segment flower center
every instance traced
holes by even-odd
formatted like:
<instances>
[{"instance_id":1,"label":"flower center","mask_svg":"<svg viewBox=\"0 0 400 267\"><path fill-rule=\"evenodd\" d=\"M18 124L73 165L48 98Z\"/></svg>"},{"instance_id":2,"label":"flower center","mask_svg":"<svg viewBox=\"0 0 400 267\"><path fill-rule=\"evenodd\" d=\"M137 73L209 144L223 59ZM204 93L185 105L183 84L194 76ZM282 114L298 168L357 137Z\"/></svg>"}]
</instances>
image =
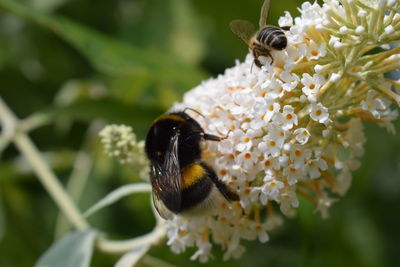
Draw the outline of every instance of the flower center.
<instances>
[{"instance_id":1,"label":"flower center","mask_svg":"<svg viewBox=\"0 0 400 267\"><path fill-rule=\"evenodd\" d=\"M269 144L271 147L275 147L276 146L276 142L274 141L270 141Z\"/></svg>"}]
</instances>

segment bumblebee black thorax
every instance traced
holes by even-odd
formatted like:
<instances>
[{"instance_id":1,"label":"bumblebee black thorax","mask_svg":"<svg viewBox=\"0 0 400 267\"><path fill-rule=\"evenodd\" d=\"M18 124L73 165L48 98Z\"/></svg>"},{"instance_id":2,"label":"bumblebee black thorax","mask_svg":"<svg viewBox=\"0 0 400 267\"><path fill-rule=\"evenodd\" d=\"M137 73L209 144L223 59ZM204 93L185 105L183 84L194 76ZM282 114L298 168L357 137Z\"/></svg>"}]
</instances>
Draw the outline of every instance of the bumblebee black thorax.
<instances>
[{"instance_id":1,"label":"bumblebee black thorax","mask_svg":"<svg viewBox=\"0 0 400 267\"><path fill-rule=\"evenodd\" d=\"M201 135L203 131L200 125L193 119L183 112L177 112L175 113L171 113L160 116L153 124L146 138L146 152L150 160L159 162L165 159L165 151L167 151L172 136L179 134L178 149L179 164L181 168L200 159L201 155L200 143L202 139Z\"/></svg>"}]
</instances>

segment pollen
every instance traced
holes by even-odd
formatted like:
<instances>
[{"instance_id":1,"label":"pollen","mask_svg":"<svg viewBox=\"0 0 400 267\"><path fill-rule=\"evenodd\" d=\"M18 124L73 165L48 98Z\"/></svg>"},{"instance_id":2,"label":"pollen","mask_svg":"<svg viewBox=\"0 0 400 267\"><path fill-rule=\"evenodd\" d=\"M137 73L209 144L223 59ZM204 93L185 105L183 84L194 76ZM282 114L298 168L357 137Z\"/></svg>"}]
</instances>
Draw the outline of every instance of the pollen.
<instances>
[{"instance_id":1,"label":"pollen","mask_svg":"<svg viewBox=\"0 0 400 267\"><path fill-rule=\"evenodd\" d=\"M300 157L302 154L303 153L299 150L295 150L295 154L294 152L295 156Z\"/></svg>"},{"instance_id":2,"label":"pollen","mask_svg":"<svg viewBox=\"0 0 400 267\"><path fill-rule=\"evenodd\" d=\"M227 173L227 171L223 169L224 170L220 170L220 172L219 172L221 176L225 176Z\"/></svg>"},{"instance_id":3,"label":"pollen","mask_svg":"<svg viewBox=\"0 0 400 267\"><path fill-rule=\"evenodd\" d=\"M294 117L290 114L286 114L285 118L287 119L285 120L290 120Z\"/></svg>"},{"instance_id":4,"label":"pollen","mask_svg":"<svg viewBox=\"0 0 400 267\"><path fill-rule=\"evenodd\" d=\"M268 160L264 162L264 164L266 167L270 167L271 166L271 162Z\"/></svg>"},{"instance_id":5,"label":"pollen","mask_svg":"<svg viewBox=\"0 0 400 267\"><path fill-rule=\"evenodd\" d=\"M245 195L249 195L251 191L248 187L247 189L244 190L244 193Z\"/></svg>"},{"instance_id":6,"label":"pollen","mask_svg":"<svg viewBox=\"0 0 400 267\"><path fill-rule=\"evenodd\" d=\"M246 137L242 140L245 142L246 142L246 143L250 141L250 138Z\"/></svg>"},{"instance_id":7,"label":"pollen","mask_svg":"<svg viewBox=\"0 0 400 267\"><path fill-rule=\"evenodd\" d=\"M321 116L322 112L319 108L318 110L315 111L315 115L317 116Z\"/></svg>"},{"instance_id":8,"label":"pollen","mask_svg":"<svg viewBox=\"0 0 400 267\"><path fill-rule=\"evenodd\" d=\"M246 153L245 156L246 159L250 159L252 157L250 153Z\"/></svg>"},{"instance_id":9,"label":"pollen","mask_svg":"<svg viewBox=\"0 0 400 267\"><path fill-rule=\"evenodd\" d=\"M226 209L227 208L227 204L225 203L221 203L220 208L222 209Z\"/></svg>"},{"instance_id":10,"label":"pollen","mask_svg":"<svg viewBox=\"0 0 400 267\"><path fill-rule=\"evenodd\" d=\"M259 225L258 224L255 228L256 231L261 231L262 229L263 228Z\"/></svg>"},{"instance_id":11,"label":"pollen","mask_svg":"<svg viewBox=\"0 0 400 267\"><path fill-rule=\"evenodd\" d=\"M313 50L311 52L312 57L313 56L318 56L319 53L317 52L319 51Z\"/></svg>"},{"instance_id":12,"label":"pollen","mask_svg":"<svg viewBox=\"0 0 400 267\"><path fill-rule=\"evenodd\" d=\"M273 111L274 110L274 106L273 105L269 105L268 109L270 110L268 111Z\"/></svg>"},{"instance_id":13,"label":"pollen","mask_svg":"<svg viewBox=\"0 0 400 267\"><path fill-rule=\"evenodd\" d=\"M312 91L316 86L315 84L310 84L309 87Z\"/></svg>"}]
</instances>

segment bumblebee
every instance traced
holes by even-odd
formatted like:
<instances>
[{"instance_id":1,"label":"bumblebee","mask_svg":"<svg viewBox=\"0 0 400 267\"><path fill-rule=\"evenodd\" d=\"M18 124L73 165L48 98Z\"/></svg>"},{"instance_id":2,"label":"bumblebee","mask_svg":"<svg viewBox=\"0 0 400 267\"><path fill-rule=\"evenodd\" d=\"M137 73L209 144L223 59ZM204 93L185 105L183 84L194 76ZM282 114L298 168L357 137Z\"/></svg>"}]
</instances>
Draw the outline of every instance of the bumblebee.
<instances>
[{"instance_id":1,"label":"bumblebee","mask_svg":"<svg viewBox=\"0 0 400 267\"><path fill-rule=\"evenodd\" d=\"M240 200L238 194L229 188L217 175L213 169L201 160L201 149L200 145L203 140L215 141L220 141L225 138L205 133L199 123L187 114L185 111L168 113L160 116L155 120L146 137L145 150L150 163L150 176L152 187L152 199L157 212L165 219L170 219L174 213L186 216L194 216L205 213L215 206L218 200L236 201Z\"/></svg>"},{"instance_id":2,"label":"bumblebee","mask_svg":"<svg viewBox=\"0 0 400 267\"><path fill-rule=\"evenodd\" d=\"M260 30L256 31L254 25L248 21L244 20L234 20L230 22L230 28L233 33L247 44L253 55L254 59L254 63L257 67L261 68L262 64L258 58L260 56L271 57L271 65L274 60L271 54L270 50L282 50L286 48L287 44L287 39L284 32L290 29L290 26L280 27L270 25L266 25L269 7L270 5L270 0L265 0L261 10L261 13L259 23L259 29Z\"/></svg>"}]
</instances>

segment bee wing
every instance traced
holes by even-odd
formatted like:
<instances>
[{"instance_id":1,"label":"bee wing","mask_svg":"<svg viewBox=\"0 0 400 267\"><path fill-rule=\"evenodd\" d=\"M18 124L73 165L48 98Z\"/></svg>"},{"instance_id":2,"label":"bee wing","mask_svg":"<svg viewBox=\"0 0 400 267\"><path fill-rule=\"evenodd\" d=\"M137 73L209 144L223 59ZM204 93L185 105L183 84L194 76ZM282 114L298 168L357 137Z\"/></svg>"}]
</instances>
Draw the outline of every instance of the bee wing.
<instances>
[{"instance_id":1,"label":"bee wing","mask_svg":"<svg viewBox=\"0 0 400 267\"><path fill-rule=\"evenodd\" d=\"M255 28L253 24L248 21L244 20L234 20L230 22L230 28L233 33L238 37L244 41L248 46L252 37L255 32Z\"/></svg>"},{"instance_id":2,"label":"bee wing","mask_svg":"<svg viewBox=\"0 0 400 267\"><path fill-rule=\"evenodd\" d=\"M175 211L179 211L181 206L181 174L178 157L178 141L179 135L177 134L171 138L168 150L166 152L164 162L152 164L150 172L150 176L153 189L153 196L152 194L153 203L158 213L165 219L171 218L171 214L170 210Z\"/></svg>"},{"instance_id":3,"label":"bee wing","mask_svg":"<svg viewBox=\"0 0 400 267\"><path fill-rule=\"evenodd\" d=\"M266 26L268 14L270 6L270 0L265 0L261 9L260 19L259 21L259 25L260 29L264 28L265 24Z\"/></svg>"},{"instance_id":4,"label":"bee wing","mask_svg":"<svg viewBox=\"0 0 400 267\"><path fill-rule=\"evenodd\" d=\"M172 218L172 213L168 210L164 204L157 195L157 194L153 192L152 195L152 199L154 207L158 213L163 219L167 220Z\"/></svg>"}]
</instances>

